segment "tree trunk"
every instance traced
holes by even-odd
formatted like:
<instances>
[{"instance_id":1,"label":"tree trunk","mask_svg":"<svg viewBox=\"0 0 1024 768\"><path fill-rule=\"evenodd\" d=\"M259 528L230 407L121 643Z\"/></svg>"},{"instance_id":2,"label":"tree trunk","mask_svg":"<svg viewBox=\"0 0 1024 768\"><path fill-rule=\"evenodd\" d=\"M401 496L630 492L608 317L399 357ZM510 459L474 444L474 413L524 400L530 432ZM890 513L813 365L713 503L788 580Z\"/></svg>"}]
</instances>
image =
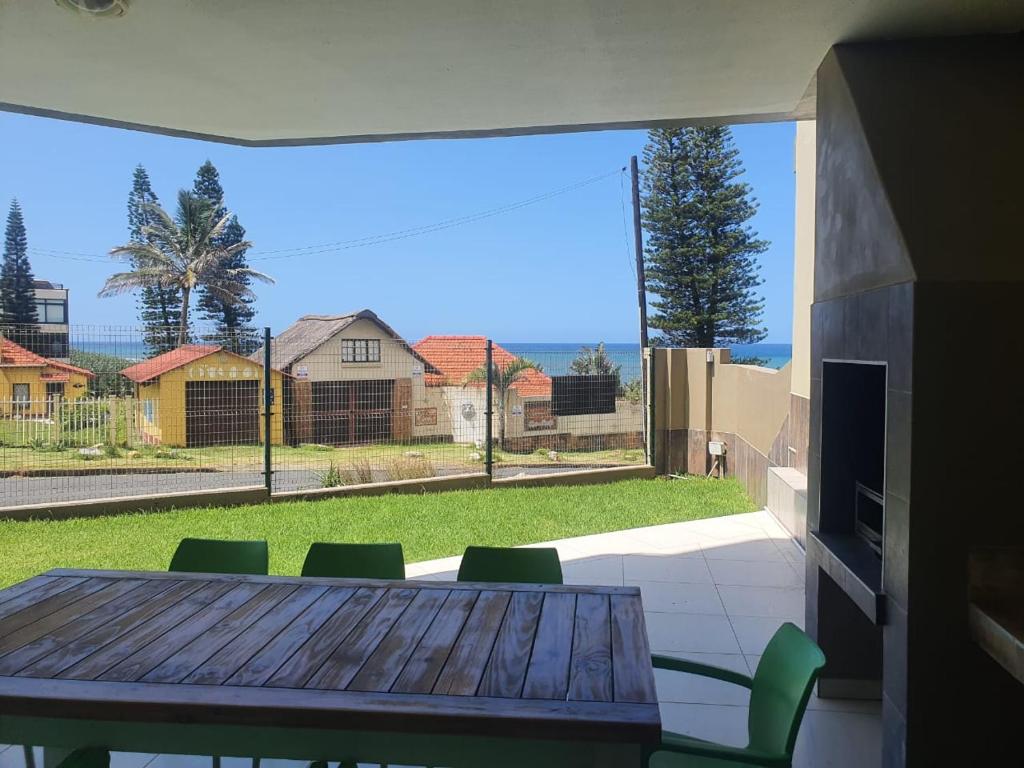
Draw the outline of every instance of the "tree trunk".
<instances>
[{"instance_id":1,"label":"tree trunk","mask_svg":"<svg viewBox=\"0 0 1024 768\"><path fill-rule=\"evenodd\" d=\"M187 340L188 319L190 295L190 288L186 286L182 290L182 304L178 338L178 347L183 346Z\"/></svg>"},{"instance_id":2,"label":"tree trunk","mask_svg":"<svg viewBox=\"0 0 1024 768\"><path fill-rule=\"evenodd\" d=\"M506 423L505 404L505 396L503 393L499 398L499 402L498 406L499 410L499 445L502 451L505 449L505 427Z\"/></svg>"}]
</instances>

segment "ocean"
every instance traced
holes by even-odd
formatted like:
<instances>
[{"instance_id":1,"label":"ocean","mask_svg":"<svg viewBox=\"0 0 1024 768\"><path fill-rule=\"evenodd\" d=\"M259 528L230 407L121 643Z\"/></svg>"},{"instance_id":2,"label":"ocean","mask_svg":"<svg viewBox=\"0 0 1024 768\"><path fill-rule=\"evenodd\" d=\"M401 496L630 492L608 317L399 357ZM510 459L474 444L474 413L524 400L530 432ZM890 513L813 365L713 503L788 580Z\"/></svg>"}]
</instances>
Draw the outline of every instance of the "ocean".
<instances>
[{"instance_id":1,"label":"ocean","mask_svg":"<svg viewBox=\"0 0 1024 768\"><path fill-rule=\"evenodd\" d=\"M514 355L525 357L541 365L544 371L553 375L563 375L567 373L571 362L583 347L596 347L597 343L513 343L497 342ZM736 345L731 347L732 357L756 357L766 361L767 367L778 369L783 367L792 357L792 344L758 344ZM640 347L639 343L606 343L605 350L614 363L622 366L622 374L626 377L639 374Z\"/></svg>"},{"instance_id":2,"label":"ocean","mask_svg":"<svg viewBox=\"0 0 1024 768\"><path fill-rule=\"evenodd\" d=\"M553 375L563 375L569 372L569 365L583 347L596 347L597 342L563 343L514 343L498 342L507 350L518 356L525 357L541 365L544 371ZM145 344L135 340L89 340L72 338L71 347L84 351L113 355L133 361L139 361L146 357ZM766 366L777 369L783 367L792 357L792 344L750 344L731 347L733 357L757 357L767 361ZM617 364L621 365L623 376L631 378L639 375L640 345L636 343L607 343L605 348L610 358Z\"/></svg>"}]
</instances>

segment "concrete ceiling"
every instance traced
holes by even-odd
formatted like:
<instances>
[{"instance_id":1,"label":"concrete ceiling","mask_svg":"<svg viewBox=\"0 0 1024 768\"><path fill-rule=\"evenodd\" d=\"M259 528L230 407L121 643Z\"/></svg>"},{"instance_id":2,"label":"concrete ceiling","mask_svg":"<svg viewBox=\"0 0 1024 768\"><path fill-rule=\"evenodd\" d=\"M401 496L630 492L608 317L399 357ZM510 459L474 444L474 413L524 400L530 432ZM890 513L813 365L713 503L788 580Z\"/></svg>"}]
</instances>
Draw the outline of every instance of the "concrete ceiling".
<instances>
[{"instance_id":1,"label":"concrete ceiling","mask_svg":"<svg viewBox=\"0 0 1024 768\"><path fill-rule=\"evenodd\" d=\"M122 18L89 19L46 0L0 0L0 108L254 145L380 140L436 136L492 135L664 124L706 120L753 121L813 114L813 73L832 43L857 40L1016 31L1024 27L1024 3L1019 0L329 0L133 0Z\"/></svg>"}]
</instances>

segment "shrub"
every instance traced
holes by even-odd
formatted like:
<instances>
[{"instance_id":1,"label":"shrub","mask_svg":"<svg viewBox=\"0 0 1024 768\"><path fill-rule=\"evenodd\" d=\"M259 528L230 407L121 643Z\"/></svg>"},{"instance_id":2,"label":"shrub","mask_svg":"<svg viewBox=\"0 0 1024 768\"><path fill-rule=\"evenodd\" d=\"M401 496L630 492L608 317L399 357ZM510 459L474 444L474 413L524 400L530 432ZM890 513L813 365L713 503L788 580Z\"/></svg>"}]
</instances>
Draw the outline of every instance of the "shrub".
<instances>
[{"instance_id":1,"label":"shrub","mask_svg":"<svg viewBox=\"0 0 1024 768\"><path fill-rule=\"evenodd\" d=\"M388 480L392 481L427 478L436 476L435 470L431 462L424 458L397 457L388 461L385 467L385 473Z\"/></svg>"},{"instance_id":2,"label":"shrub","mask_svg":"<svg viewBox=\"0 0 1024 768\"><path fill-rule=\"evenodd\" d=\"M373 471L369 459L363 458L354 461L353 464L352 474L356 483L361 484L365 484L373 482Z\"/></svg>"},{"instance_id":3,"label":"shrub","mask_svg":"<svg viewBox=\"0 0 1024 768\"><path fill-rule=\"evenodd\" d=\"M346 484L344 475L337 465L332 461L324 472L316 474L323 488L331 488L341 486Z\"/></svg>"}]
</instances>

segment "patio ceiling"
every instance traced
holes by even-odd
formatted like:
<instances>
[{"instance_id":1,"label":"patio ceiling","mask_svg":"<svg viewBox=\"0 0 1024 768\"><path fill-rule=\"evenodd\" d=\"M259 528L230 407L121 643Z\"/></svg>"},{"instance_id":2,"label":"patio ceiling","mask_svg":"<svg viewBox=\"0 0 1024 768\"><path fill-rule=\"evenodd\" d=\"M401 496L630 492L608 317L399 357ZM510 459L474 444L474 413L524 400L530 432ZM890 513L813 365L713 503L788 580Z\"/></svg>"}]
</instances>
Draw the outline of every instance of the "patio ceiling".
<instances>
[{"instance_id":1,"label":"patio ceiling","mask_svg":"<svg viewBox=\"0 0 1024 768\"><path fill-rule=\"evenodd\" d=\"M1015 0L682 0L518 0L390 0L375 2L252 0L132 0L121 18L90 19L45 1L0 3L0 108L249 144L298 144L443 136L490 135L650 125L696 120L750 121L813 116L813 74L828 48L837 41L1011 31L1024 27L1024 6Z\"/></svg>"}]
</instances>

